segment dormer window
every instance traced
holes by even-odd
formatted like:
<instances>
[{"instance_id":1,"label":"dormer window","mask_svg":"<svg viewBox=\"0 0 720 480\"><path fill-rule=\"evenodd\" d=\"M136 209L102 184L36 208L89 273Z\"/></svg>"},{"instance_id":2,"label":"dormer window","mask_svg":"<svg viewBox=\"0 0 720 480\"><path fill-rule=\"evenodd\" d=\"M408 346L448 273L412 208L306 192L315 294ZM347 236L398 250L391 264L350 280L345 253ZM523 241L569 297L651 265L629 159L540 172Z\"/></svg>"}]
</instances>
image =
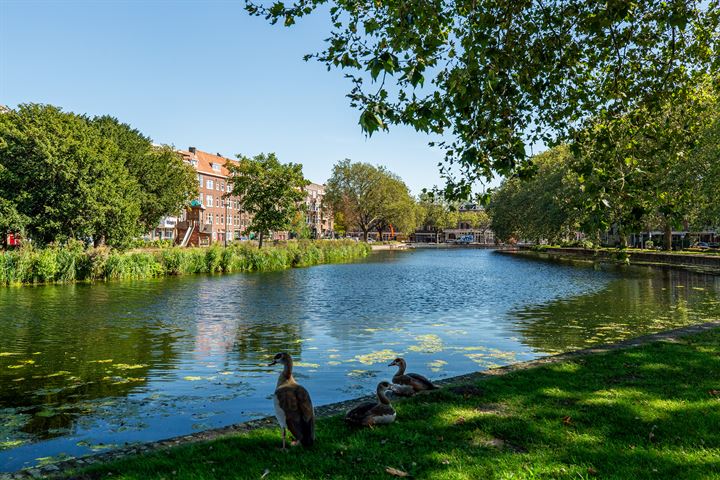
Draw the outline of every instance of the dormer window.
<instances>
[{"instance_id":1,"label":"dormer window","mask_svg":"<svg viewBox=\"0 0 720 480\"><path fill-rule=\"evenodd\" d=\"M220 164L214 163L211 164L213 170L217 172L220 172L221 168L220 169Z\"/></svg>"}]
</instances>

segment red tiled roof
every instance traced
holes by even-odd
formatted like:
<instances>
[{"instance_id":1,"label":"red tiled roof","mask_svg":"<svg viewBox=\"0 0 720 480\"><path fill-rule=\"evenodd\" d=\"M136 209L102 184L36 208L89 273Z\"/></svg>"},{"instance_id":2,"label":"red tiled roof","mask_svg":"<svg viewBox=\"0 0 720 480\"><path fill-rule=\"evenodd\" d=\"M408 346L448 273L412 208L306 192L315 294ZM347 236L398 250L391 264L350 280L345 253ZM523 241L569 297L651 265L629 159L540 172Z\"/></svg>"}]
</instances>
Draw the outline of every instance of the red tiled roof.
<instances>
[{"instance_id":1,"label":"red tiled roof","mask_svg":"<svg viewBox=\"0 0 720 480\"><path fill-rule=\"evenodd\" d=\"M197 161L195 168L199 173L225 177L229 177L229 171L225 166L226 162L235 162L234 160L206 152L196 149L194 155L192 152L185 150L177 150L187 161L193 160ZM219 171L212 169L213 164L221 166L220 167Z\"/></svg>"}]
</instances>

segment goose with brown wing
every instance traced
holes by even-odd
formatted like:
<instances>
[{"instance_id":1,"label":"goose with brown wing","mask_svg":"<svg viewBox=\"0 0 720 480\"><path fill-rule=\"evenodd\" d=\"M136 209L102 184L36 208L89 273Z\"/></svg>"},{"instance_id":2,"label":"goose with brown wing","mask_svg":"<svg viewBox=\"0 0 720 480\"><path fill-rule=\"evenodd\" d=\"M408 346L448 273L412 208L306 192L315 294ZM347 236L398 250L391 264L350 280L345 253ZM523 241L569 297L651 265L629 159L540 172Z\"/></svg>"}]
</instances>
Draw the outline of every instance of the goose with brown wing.
<instances>
[{"instance_id":1,"label":"goose with brown wing","mask_svg":"<svg viewBox=\"0 0 720 480\"><path fill-rule=\"evenodd\" d=\"M291 355L285 352L276 354L270 366L280 363L285 367L279 376L274 394L274 404L276 417L282 429L283 439L283 450L286 446L286 430L289 429L295 440L292 444L299 443L306 447L313 446L315 439L315 422L313 405L309 394L306 389L296 382L292 374L293 362Z\"/></svg>"}]
</instances>

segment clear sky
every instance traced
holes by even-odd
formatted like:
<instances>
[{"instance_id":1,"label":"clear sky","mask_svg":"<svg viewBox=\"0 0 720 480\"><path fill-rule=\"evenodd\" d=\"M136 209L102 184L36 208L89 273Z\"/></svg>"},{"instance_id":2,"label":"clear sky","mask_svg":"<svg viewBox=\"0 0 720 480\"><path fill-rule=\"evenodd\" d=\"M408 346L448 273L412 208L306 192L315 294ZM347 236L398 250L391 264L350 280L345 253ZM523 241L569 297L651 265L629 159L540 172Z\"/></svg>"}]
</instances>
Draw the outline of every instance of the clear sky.
<instances>
[{"instance_id":1,"label":"clear sky","mask_svg":"<svg viewBox=\"0 0 720 480\"><path fill-rule=\"evenodd\" d=\"M402 177L415 194L425 187L442 184L437 165L443 154L427 146L428 137L400 126L366 139L357 123L359 113L351 108L345 95L351 86L339 71L328 72L321 63L302 61L303 54L319 51L328 32L328 20L321 15L304 19L291 28L271 25L243 11L243 0L44 0L0 0L0 103L12 107L25 102L49 103L77 113L112 115L137 128L157 142L184 148L191 146L229 156L275 151L282 161L302 162L307 178L324 183L336 161L344 158L384 165Z\"/></svg>"}]
</instances>

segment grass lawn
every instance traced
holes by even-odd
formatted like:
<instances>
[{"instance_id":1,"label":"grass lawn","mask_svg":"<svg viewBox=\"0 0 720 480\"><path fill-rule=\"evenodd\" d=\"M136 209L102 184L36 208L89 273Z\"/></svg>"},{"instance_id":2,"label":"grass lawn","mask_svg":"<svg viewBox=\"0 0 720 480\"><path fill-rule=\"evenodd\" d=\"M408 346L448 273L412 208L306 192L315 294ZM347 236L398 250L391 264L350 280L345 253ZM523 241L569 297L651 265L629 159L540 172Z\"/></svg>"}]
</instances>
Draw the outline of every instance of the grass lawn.
<instances>
[{"instance_id":1,"label":"grass lawn","mask_svg":"<svg viewBox=\"0 0 720 480\"><path fill-rule=\"evenodd\" d=\"M206 443L193 444L89 468L79 473L81 478L172 479L238 478L261 479L343 479L394 478L403 472L414 478L455 479L615 478L620 479L720 479L720 329L669 342L660 342L515 372L457 388L450 387L395 404L399 420L393 425L371 429L349 429L338 416L317 421L317 446L308 450L297 447L282 453L279 429L263 429ZM387 466L399 470L394 475L386 471Z\"/></svg>"}]
</instances>

